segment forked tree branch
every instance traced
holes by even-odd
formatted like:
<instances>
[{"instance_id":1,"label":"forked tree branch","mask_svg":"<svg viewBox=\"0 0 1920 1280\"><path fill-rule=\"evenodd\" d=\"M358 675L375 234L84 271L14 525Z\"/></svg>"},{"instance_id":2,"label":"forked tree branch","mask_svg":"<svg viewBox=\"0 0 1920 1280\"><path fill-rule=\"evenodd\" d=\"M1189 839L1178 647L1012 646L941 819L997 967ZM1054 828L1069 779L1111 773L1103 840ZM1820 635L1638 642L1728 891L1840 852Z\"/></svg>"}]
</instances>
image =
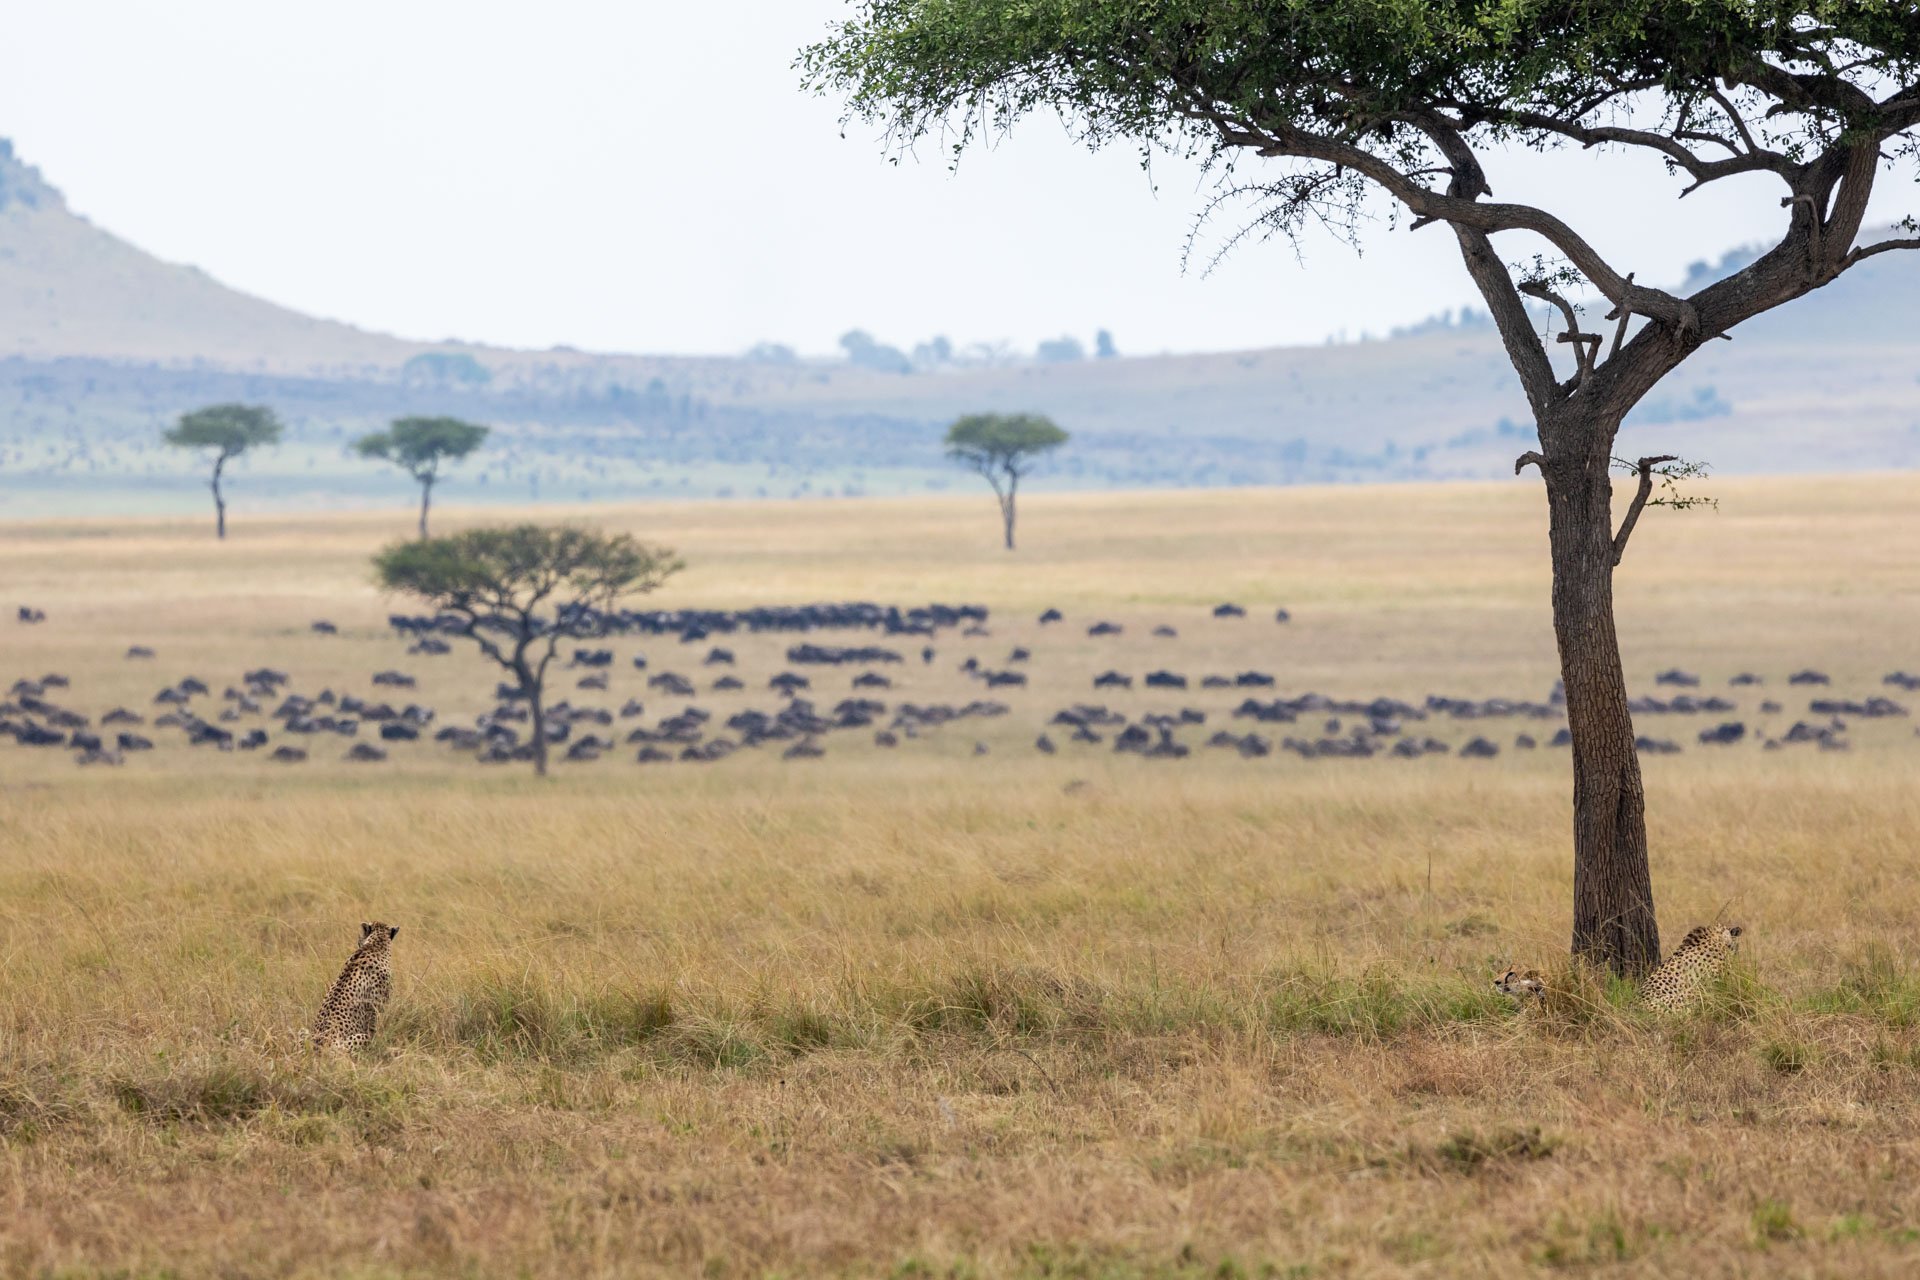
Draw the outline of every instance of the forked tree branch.
<instances>
[{"instance_id":1,"label":"forked tree branch","mask_svg":"<svg viewBox=\"0 0 1920 1280\"><path fill-rule=\"evenodd\" d=\"M1653 486L1653 467L1678 460L1675 455L1657 455L1638 459L1634 466L1639 478L1636 493L1614 537L1612 555L1615 567L1620 564L1630 537L1651 494Z\"/></svg>"},{"instance_id":2,"label":"forked tree branch","mask_svg":"<svg viewBox=\"0 0 1920 1280\"><path fill-rule=\"evenodd\" d=\"M1633 146L1656 152L1685 171L1693 180L1681 193L1682 197L1709 183L1742 174L1767 170L1789 180L1796 163L1781 153L1754 146L1748 135L1745 152L1724 137L1695 130L1678 129L1671 135L1645 129L1582 124L1577 120L1526 110L1509 110L1487 115L1488 123L1507 123L1535 133L1549 133L1581 144L1585 148L1603 145ZM1715 143L1733 153L1724 158L1707 159L1681 144L1681 139Z\"/></svg>"},{"instance_id":3,"label":"forked tree branch","mask_svg":"<svg viewBox=\"0 0 1920 1280\"><path fill-rule=\"evenodd\" d=\"M1311 107L1303 118L1209 82L1205 60L1169 68L1176 113L1212 134L1219 148L1304 161L1315 167L1273 185L1281 193L1324 178L1318 169L1376 186L1409 212L1413 229L1445 221L1456 232L1465 264L1487 304L1535 414L1548 429L1563 401L1599 379L1595 395L1636 399L1709 337L1726 338L1731 327L1823 285L1870 255L1920 246L1920 236L1854 248L1887 142L1920 127L1920 88L1909 81L1878 100L1831 68L1810 72L1750 57L1676 104L1678 114L1651 128L1621 126L1593 118L1606 104L1663 87L1658 80L1626 81L1608 75L1594 96L1562 107L1512 108L1501 102L1440 98L1412 107L1339 77L1308 75L1335 107ZM1477 130L1592 145L1622 145L1651 151L1692 178L1688 192L1707 182L1750 172L1772 172L1786 183L1792 219L1778 246L1739 271L1686 297L1638 284L1633 273L1621 274L1567 223L1541 207L1496 201L1468 138ZM1612 343L1571 323L1563 342L1575 347L1578 373L1562 384L1519 293L1547 296L1517 285L1491 249L1490 236L1522 230L1544 238L1611 305ZM1806 143L1783 147L1766 126L1750 123L1742 108L1750 91L1776 104L1760 120L1782 114L1808 117ZM1807 38L1810 62L1822 61L1818 31ZM1709 159L1690 143L1723 148L1728 154ZM1546 298L1565 313L1564 299Z\"/></svg>"},{"instance_id":4,"label":"forked tree branch","mask_svg":"<svg viewBox=\"0 0 1920 1280\"><path fill-rule=\"evenodd\" d=\"M1412 180L1391 163L1361 147L1285 124L1262 124L1229 116L1207 104L1187 108L1188 116L1212 124L1224 144L1248 148L1265 157L1291 157L1344 166L1379 185L1414 214L1418 223L1441 221L1489 234L1517 230L1531 231L1555 245L1610 303L1630 305L1634 311L1689 333L1698 329L1698 317L1691 303L1664 291L1631 284L1563 220L1542 209L1526 205L1479 201L1469 196L1439 193Z\"/></svg>"},{"instance_id":5,"label":"forked tree branch","mask_svg":"<svg viewBox=\"0 0 1920 1280\"><path fill-rule=\"evenodd\" d=\"M1601 339L1600 335L1581 331L1577 311L1566 298L1539 280L1522 281L1517 287L1519 292L1549 302L1560 310L1567 324L1567 332L1560 337L1559 342L1574 345L1577 367L1575 386L1583 385L1594 369L1594 361Z\"/></svg>"},{"instance_id":6,"label":"forked tree branch","mask_svg":"<svg viewBox=\"0 0 1920 1280\"><path fill-rule=\"evenodd\" d=\"M1559 387L1550 362L1533 327L1533 321L1519 295L1505 263L1496 255L1487 234L1454 224L1454 229L1466 268L1488 306L1533 412L1543 418L1559 398Z\"/></svg>"}]
</instances>

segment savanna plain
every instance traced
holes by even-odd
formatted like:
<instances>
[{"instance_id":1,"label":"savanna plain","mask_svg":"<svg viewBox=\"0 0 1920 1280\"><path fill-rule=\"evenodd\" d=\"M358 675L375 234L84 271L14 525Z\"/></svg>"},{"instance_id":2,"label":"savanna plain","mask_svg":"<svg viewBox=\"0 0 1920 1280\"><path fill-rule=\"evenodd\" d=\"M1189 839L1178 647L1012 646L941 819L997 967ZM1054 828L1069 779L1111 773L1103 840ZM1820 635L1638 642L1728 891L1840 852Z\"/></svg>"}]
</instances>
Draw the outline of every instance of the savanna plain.
<instances>
[{"instance_id":1,"label":"savanna plain","mask_svg":"<svg viewBox=\"0 0 1920 1280\"><path fill-rule=\"evenodd\" d=\"M903 649L888 703L1002 698L1008 715L955 722L884 751L865 733L832 734L818 760L760 748L714 763L635 764L630 746L538 779L422 740L355 764L335 741L293 766L166 739L114 769L0 741L0 1274L27 1276L1511 1276L1598 1269L1694 1276L1911 1276L1920 1266L1920 970L1915 970L1920 749L1911 719L1853 720L1846 750L1761 746L1809 714L1808 695L1882 695L1885 672L1920 669L1920 476L1714 481L1718 510L1650 511L1619 573L1619 616L1635 694L1676 666L1740 705L1729 716L1644 716L1640 730L1686 749L1645 759L1664 942L1719 916L1747 927L1738 967L1693 1014L1661 1017L1565 958L1571 880L1569 759L1535 723L1430 719L1420 733L1496 741L1498 758L1250 759L1202 746L1247 691L1199 689L1202 674L1270 671L1281 695L1547 698L1555 676L1538 484L1030 497L1016 554L1000 551L988 498L586 508L568 514L677 547L690 567L643 605L722 607L846 600L988 605L987 635L916 640L839 636ZM409 656L367 558L410 526L406 511L277 518L235 496L231 539L216 545L207 520L0 523L0 677L69 676L59 701L97 717L191 674L219 690L261 664L288 671L293 691L377 695L370 673L400 668L446 724L488 708L497 673L470 651ZM556 672L557 697L671 713L645 675L685 671L716 718L779 701L765 685L796 636L737 636L700 643L618 636L606 693ZM366 919L396 923L394 995L370 1052L315 1057L302 1033ZM1033 743L1058 708L1092 700L1127 712L1204 710L1183 760ZM1521 1012L1489 986L1510 961L1548 968L1553 992ZM994 668L1026 646L1028 687L988 691L958 668L969 655ZM1184 672L1191 690L1093 691L1105 670ZM744 690L708 694L711 642L733 648ZM1754 731L1734 746L1696 746L1696 731L1733 718ZM809 671L822 704L847 696L848 667ZM1830 674L1830 690L1788 685L1807 666Z\"/></svg>"}]
</instances>

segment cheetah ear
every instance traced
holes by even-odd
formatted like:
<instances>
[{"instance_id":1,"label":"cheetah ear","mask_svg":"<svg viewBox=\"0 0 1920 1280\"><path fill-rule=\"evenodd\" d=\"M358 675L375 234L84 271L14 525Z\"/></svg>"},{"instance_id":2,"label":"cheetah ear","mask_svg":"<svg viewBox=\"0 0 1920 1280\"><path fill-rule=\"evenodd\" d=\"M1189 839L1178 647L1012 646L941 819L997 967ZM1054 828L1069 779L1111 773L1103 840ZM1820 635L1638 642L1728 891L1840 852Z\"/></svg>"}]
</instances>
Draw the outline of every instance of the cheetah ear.
<instances>
[{"instance_id":1,"label":"cheetah ear","mask_svg":"<svg viewBox=\"0 0 1920 1280\"><path fill-rule=\"evenodd\" d=\"M1740 937L1743 932L1743 927L1739 925L1734 925L1729 928L1730 937Z\"/></svg>"},{"instance_id":2,"label":"cheetah ear","mask_svg":"<svg viewBox=\"0 0 1920 1280\"><path fill-rule=\"evenodd\" d=\"M371 934L373 930L373 924L369 922L362 922L362 936L363 940Z\"/></svg>"},{"instance_id":3,"label":"cheetah ear","mask_svg":"<svg viewBox=\"0 0 1920 1280\"><path fill-rule=\"evenodd\" d=\"M398 926L388 926L388 937L390 942L395 937L397 937L398 930Z\"/></svg>"}]
</instances>

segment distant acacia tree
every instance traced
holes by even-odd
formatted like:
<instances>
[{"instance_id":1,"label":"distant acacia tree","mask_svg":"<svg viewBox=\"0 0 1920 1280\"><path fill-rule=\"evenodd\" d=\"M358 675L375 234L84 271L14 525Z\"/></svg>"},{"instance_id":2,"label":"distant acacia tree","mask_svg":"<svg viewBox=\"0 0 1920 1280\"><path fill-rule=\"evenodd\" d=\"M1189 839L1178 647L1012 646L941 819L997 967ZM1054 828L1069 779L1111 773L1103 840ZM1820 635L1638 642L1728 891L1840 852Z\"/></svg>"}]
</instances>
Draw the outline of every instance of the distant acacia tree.
<instances>
[{"instance_id":1,"label":"distant acacia tree","mask_svg":"<svg viewBox=\"0 0 1920 1280\"><path fill-rule=\"evenodd\" d=\"M223 540L226 532L226 506L221 485L225 464L253 448L274 444L280 440L283 428L273 411L264 406L229 403L210 406L185 414L163 436L164 442L178 447L198 449L206 448L215 450L210 486L216 507L217 537Z\"/></svg>"},{"instance_id":2,"label":"distant acacia tree","mask_svg":"<svg viewBox=\"0 0 1920 1280\"><path fill-rule=\"evenodd\" d=\"M1015 549L1016 502L1019 481L1030 472L1036 458L1067 443L1070 435L1044 416L1028 414L977 414L962 417L951 425L944 440L948 456L984 476L992 487L1001 508L1006 550Z\"/></svg>"},{"instance_id":3,"label":"distant acacia tree","mask_svg":"<svg viewBox=\"0 0 1920 1280\"><path fill-rule=\"evenodd\" d=\"M361 456L388 461L403 469L421 486L419 537L428 538L428 521L432 490L442 465L462 459L478 448L489 434L489 428L449 417L409 417L395 420L386 431L368 434L355 441L354 447Z\"/></svg>"},{"instance_id":4,"label":"distant acacia tree","mask_svg":"<svg viewBox=\"0 0 1920 1280\"><path fill-rule=\"evenodd\" d=\"M597 616L630 596L651 592L684 565L670 550L646 546L625 534L608 534L579 527L527 525L476 529L449 536L396 543L375 555L375 577L386 590L407 594L462 621L459 633L475 641L483 654L506 671L529 706L536 773L546 775L548 759L543 683L561 640L599 634Z\"/></svg>"},{"instance_id":5,"label":"distant acacia tree","mask_svg":"<svg viewBox=\"0 0 1920 1280\"><path fill-rule=\"evenodd\" d=\"M1624 417L1684 361L1753 318L1805 295L1879 254L1920 248L1920 221L1908 216L1898 237L1862 235L1881 175L1920 169L1920 26L1912 0L1168 0L854 0L849 13L800 57L810 84L847 100L849 114L880 125L899 152L933 136L954 156L1034 115L1063 120L1089 146L1165 147L1214 162L1223 204L1249 200L1249 220L1225 245L1325 224L1355 240L1390 207L1410 230L1440 227L1482 295L1530 406L1539 441L1515 466L1537 466L1544 482L1553 618L1564 680L1573 772L1573 952L1638 975L1661 958L1650 873L1644 790L1615 624L1613 578L1664 459L1640 457L1617 522L1612 461ZM1776 243L1726 277L1663 291L1621 268L1569 221L1588 209L1570 192L1548 205L1496 200L1483 160L1488 150L1564 148L1657 162L1689 192L1720 182L1778 220ZM1548 251L1517 267L1495 247L1495 237ZM1548 303L1562 332L1544 340L1527 299ZM1605 321L1585 320L1576 301L1582 292L1605 299Z\"/></svg>"}]
</instances>

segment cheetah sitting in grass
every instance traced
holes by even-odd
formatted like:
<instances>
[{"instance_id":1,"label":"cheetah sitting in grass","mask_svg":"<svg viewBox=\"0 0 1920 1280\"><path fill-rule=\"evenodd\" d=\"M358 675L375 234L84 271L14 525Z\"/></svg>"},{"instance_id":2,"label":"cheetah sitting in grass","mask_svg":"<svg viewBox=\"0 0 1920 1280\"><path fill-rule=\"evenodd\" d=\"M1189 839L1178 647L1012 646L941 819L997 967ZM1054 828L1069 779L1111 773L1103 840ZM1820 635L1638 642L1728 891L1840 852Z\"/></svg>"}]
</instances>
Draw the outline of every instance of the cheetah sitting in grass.
<instances>
[{"instance_id":1,"label":"cheetah sitting in grass","mask_svg":"<svg viewBox=\"0 0 1920 1280\"><path fill-rule=\"evenodd\" d=\"M1535 970L1511 967L1493 981L1494 988L1502 994L1510 997L1523 1004L1544 997L1546 990L1546 982L1543 976Z\"/></svg>"},{"instance_id":2,"label":"cheetah sitting in grass","mask_svg":"<svg viewBox=\"0 0 1920 1280\"><path fill-rule=\"evenodd\" d=\"M379 922L363 923L361 942L328 992L314 1026L313 1043L316 1048L356 1050L364 1049L373 1037L377 1015L387 1002L391 989L391 942L399 930Z\"/></svg>"},{"instance_id":3,"label":"cheetah sitting in grass","mask_svg":"<svg viewBox=\"0 0 1920 1280\"><path fill-rule=\"evenodd\" d=\"M1649 975L1642 987L1642 997L1650 1007L1668 1011L1680 1010L1697 1001L1709 985L1725 970L1728 958L1736 952L1743 927L1738 925L1695 926L1685 937L1674 953Z\"/></svg>"}]
</instances>

